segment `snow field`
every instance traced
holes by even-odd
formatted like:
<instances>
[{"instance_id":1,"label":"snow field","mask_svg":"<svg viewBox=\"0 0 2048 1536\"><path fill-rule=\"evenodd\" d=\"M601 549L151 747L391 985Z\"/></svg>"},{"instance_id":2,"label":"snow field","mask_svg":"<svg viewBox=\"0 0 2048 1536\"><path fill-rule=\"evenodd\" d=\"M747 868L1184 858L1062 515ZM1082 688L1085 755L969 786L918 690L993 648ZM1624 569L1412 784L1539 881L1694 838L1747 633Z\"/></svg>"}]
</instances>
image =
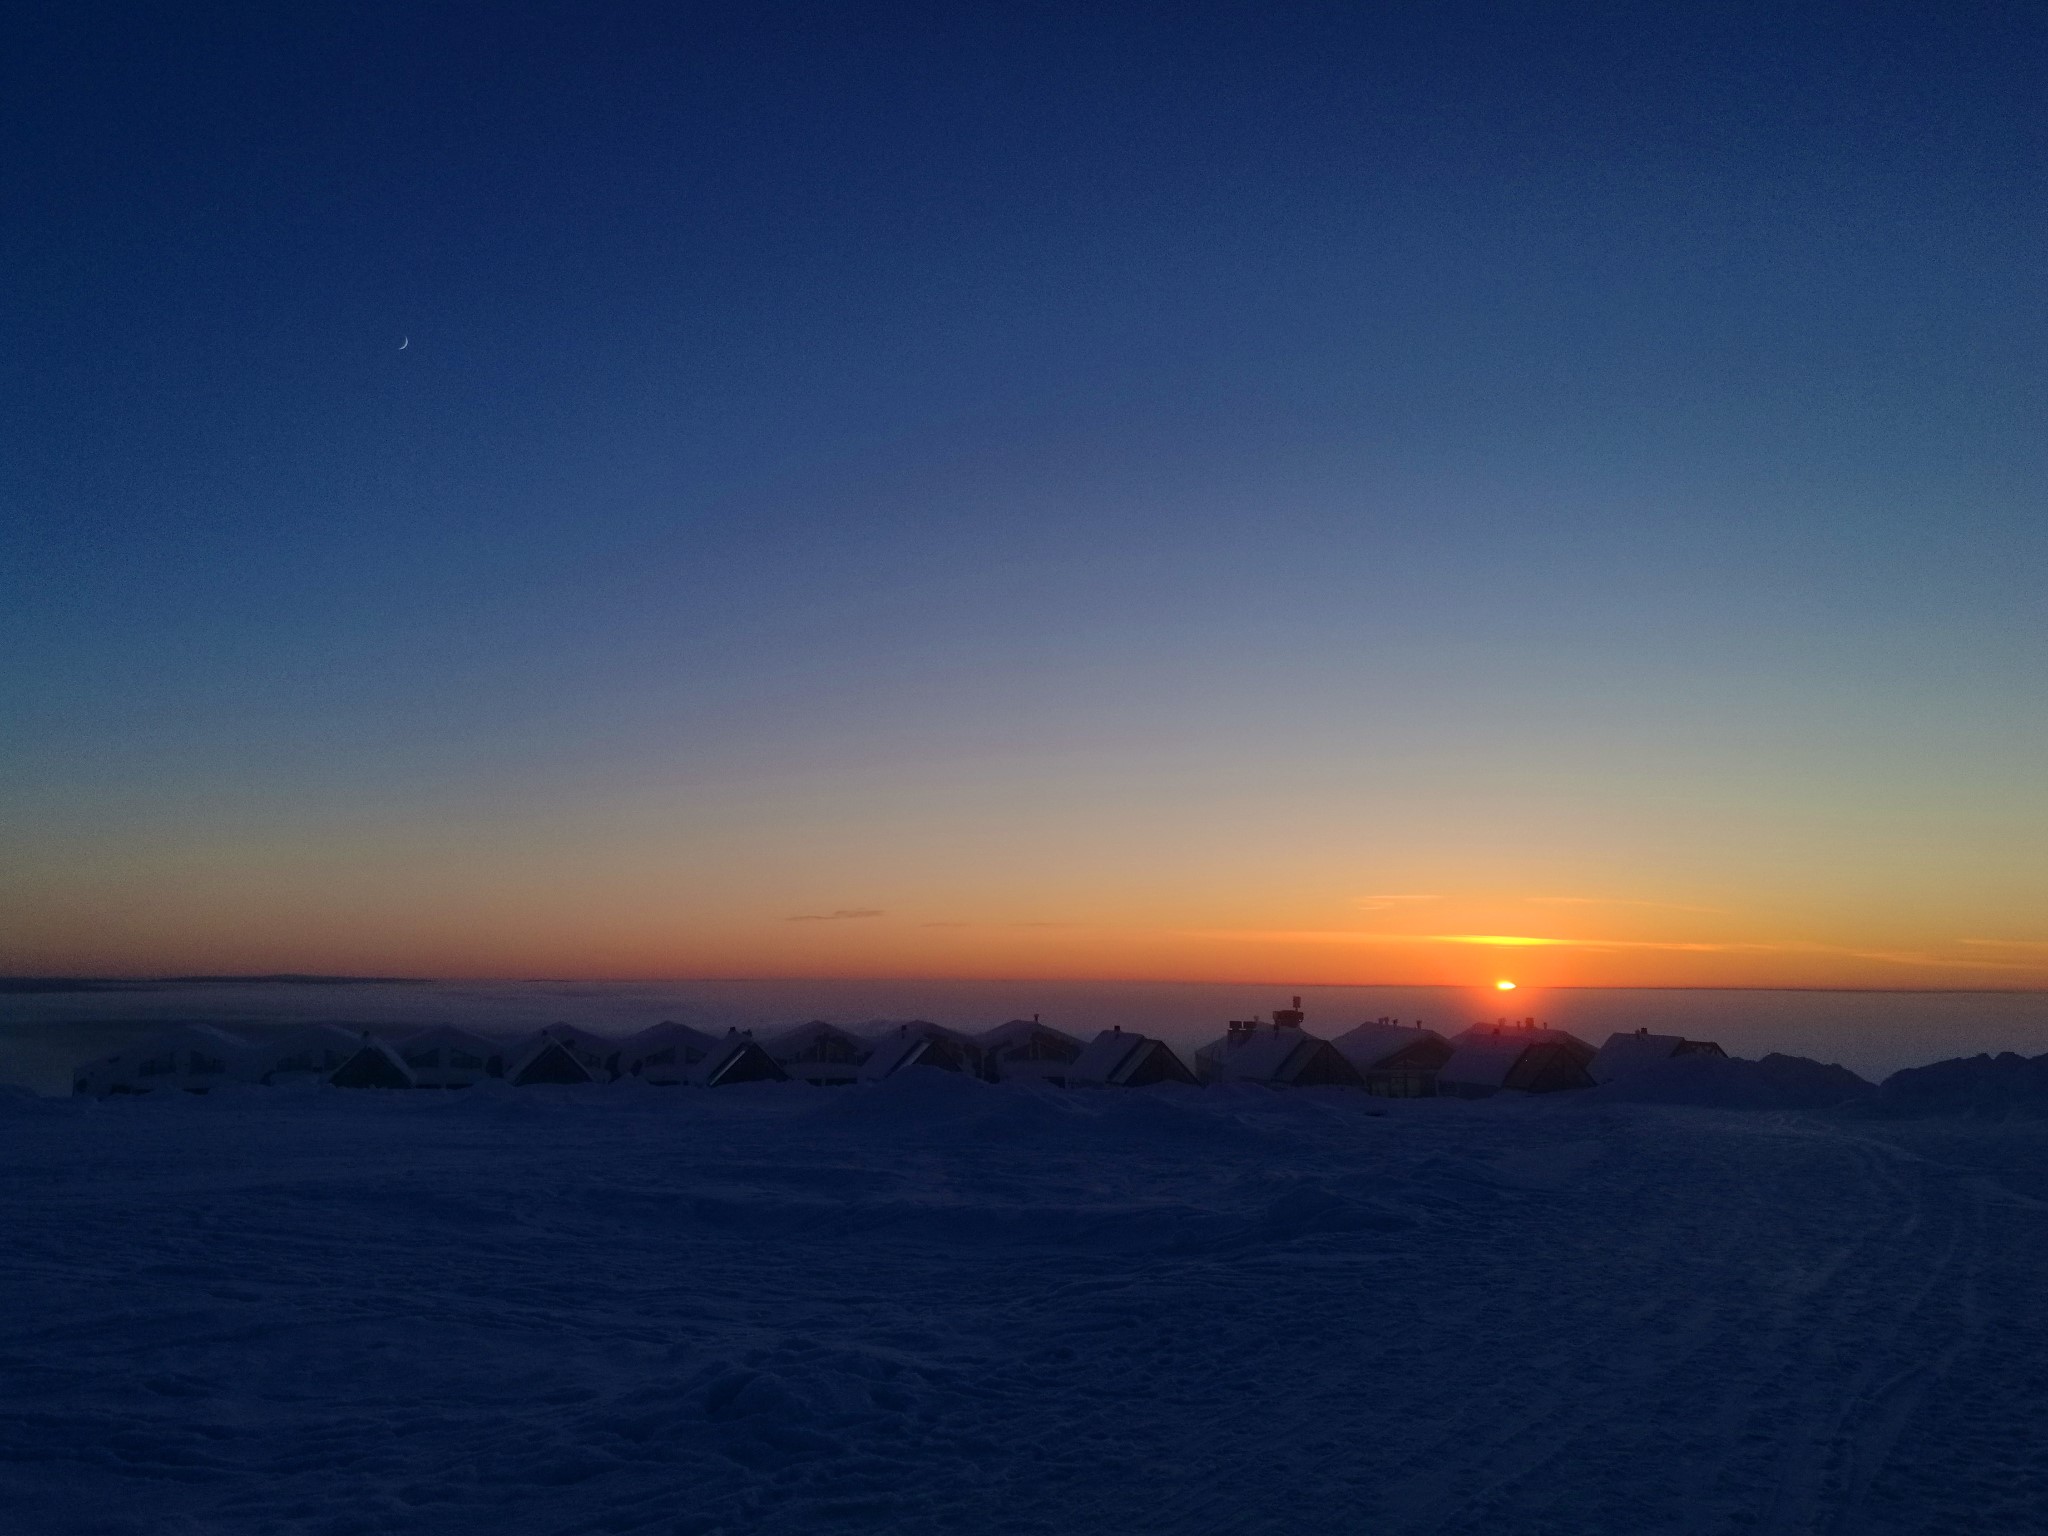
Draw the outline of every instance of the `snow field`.
<instances>
[{"instance_id":1,"label":"snow field","mask_svg":"<svg viewBox=\"0 0 2048 1536\"><path fill-rule=\"evenodd\" d=\"M917 1070L872 1088L500 1089L386 1095L314 1089L105 1101L0 1100L0 1528L47 1533L688 1532L1833 1532L2048 1531L2048 1450L2036 1426L2048 1384L2048 1340L2034 1315L2048 1235L2047 1134L1591 1102L1390 1103L1336 1090L1038 1091Z\"/></svg>"}]
</instances>

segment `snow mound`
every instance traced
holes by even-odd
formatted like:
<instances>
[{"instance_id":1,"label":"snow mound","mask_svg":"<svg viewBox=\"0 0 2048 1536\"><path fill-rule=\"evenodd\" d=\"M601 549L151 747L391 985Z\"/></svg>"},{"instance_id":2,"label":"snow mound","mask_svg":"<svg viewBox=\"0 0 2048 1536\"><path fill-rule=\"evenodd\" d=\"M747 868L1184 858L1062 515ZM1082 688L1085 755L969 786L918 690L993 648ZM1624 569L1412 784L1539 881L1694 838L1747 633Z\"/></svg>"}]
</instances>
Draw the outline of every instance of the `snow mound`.
<instances>
[{"instance_id":1,"label":"snow mound","mask_svg":"<svg viewBox=\"0 0 2048 1536\"><path fill-rule=\"evenodd\" d=\"M1881 1113L1897 1115L1951 1115L1990 1119L2048 1117L2048 1053L2030 1058L2007 1052L1952 1059L1895 1073L1882 1083L1875 1108Z\"/></svg>"},{"instance_id":2,"label":"snow mound","mask_svg":"<svg viewBox=\"0 0 2048 1536\"><path fill-rule=\"evenodd\" d=\"M883 1128L893 1134L916 1136L922 1134L1015 1136L1068 1125L1088 1114L1086 1101L1061 1090L1016 1084L993 1085L962 1073L913 1065L875 1083L825 1090L826 1098L812 1112L819 1121ZM798 1085L802 1093L815 1094L819 1091Z\"/></svg>"},{"instance_id":3,"label":"snow mound","mask_svg":"<svg viewBox=\"0 0 2048 1536\"><path fill-rule=\"evenodd\" d=\"M1875 1090L1870 1083L1845 1067L1775 1052L1759 1060L1690 1054L1641 1065L1620 1079L1594 1090L1590 1096L1602 1102L1623 1101L1753 1110L1811 1110L1831 1108L1865 1098Z\"/></svg>"}]
</instances>

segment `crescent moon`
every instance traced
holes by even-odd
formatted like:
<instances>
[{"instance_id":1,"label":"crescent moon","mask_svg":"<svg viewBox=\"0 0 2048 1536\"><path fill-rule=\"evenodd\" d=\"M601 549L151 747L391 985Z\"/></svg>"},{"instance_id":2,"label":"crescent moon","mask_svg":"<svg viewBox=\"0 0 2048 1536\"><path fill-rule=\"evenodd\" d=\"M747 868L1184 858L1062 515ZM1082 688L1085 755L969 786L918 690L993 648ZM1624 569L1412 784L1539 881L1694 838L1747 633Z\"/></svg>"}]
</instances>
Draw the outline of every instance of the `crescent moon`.
<instances>
[{"instance_id":1,"label":"crescent moon","mask_svg":"<svg viewBox=\"0 0 2048 1536\"><path fill-rule=\"evenodd\" d=\"M400 350L406 350L409 346L409 336L402 340Z\"/></svg>"}]
</instances>

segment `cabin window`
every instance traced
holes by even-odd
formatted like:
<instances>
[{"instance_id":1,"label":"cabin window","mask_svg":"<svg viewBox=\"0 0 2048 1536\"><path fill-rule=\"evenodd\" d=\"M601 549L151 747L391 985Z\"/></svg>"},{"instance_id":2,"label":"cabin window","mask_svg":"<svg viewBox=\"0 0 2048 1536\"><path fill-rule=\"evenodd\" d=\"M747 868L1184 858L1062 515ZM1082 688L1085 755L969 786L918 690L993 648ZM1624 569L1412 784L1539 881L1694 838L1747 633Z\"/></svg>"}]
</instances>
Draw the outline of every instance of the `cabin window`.
<instances>
[{"instance_id":1,"label":"cabin window","mask_svg":"<svg viewBox=\"0 0 2048 1536\"><path fill-rule=\"evenodd\" d=\"M675 1062L675 1049L671 1047L652 1054L644 1058L644 1065L648 1066L671 1065Z\"/></svg>"},{"instance_id":2,"label":"cabin window","mask_svg":"<svg viewBox=\"0 0 2048 1536\"><path fill-rule=\"evenodd\" d=\"M138 1075L146 1076L165 1075L176 1072L176 1061L174 1055L146 1060L140 1063L137 1068Z\"/></svg>"}]
</instances>

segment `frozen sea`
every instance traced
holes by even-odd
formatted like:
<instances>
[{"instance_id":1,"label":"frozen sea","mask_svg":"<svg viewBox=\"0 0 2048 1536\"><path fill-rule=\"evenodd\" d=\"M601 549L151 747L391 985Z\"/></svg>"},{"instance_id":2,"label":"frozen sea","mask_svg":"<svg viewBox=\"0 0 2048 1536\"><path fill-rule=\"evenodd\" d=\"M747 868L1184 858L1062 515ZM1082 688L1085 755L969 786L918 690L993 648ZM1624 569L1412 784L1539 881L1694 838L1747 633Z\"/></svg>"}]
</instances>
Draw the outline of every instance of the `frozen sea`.
<instances>
[{"instance_id":1,"label":"frozen sea","mask_svg":"<svg viewBox=\"0 0 2048 1536\"><path fill-rule=\"evenodd\" d=\"M1379 1101L1337 1090L1163 1089L1059 1093L915 1070L873 1087L478 1089L452 1094L279 1089L106 1101L0 1096L0 1526L13 1533L318 1533L1328 1533L2023 1533L2048 1531L2048 1315L2039 1304L2048 1242L2048 1132L2041 1121L2003 1125L1657 1108L1586 1093L1515 1102Z\"/></svg>"}]
</instances>

